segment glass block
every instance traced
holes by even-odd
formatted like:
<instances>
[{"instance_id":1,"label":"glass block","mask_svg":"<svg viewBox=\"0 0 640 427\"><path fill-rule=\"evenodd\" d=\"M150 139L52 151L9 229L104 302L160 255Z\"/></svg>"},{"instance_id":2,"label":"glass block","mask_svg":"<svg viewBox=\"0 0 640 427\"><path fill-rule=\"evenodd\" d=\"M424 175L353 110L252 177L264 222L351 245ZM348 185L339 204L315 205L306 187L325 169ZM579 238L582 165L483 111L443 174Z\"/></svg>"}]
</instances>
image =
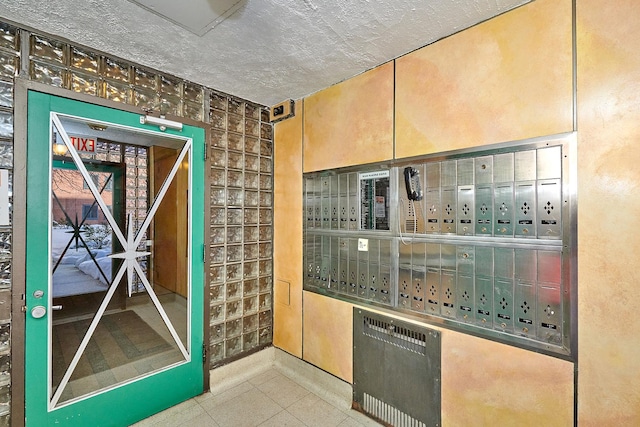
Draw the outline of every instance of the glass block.
<instances>
[{"instance_id":1,"label":"glass block","mask_svg":"<svg viewBox=\"0 0 640 427\"><path fill-rule=\"evenodd\" d=\"M224 208L212 208L210 212L211 212L211 223L217 225L224 225L225 223L226 216L226 212Z\"/></svg>"},{"instance_id":2,"label":"glass block","mask_svg":"<svg viewBox=\"0 0 640 427\"><path fill-rule=\"evenodd\" d=\"M257 314L253 314L251 315L245 316L243 319L243 333L247 333L258 330L258 316Z\"/></svg>"},{"instance_id":3,"label":"glass block","mask_svg":"<svg viewBox=\"0 0 640 427\"><path fill-rule=\"evenodd\" d=\"M216 110L211 110L210 113L210 123L212 127L224 130L228 129L227 128L226 123L226 119L227 115L224 111Z\"/></svg>"},{"instance_id":4,"label":"glass block","mask_svg":"<svg viewBox=\"0 0 640 427\"><path fill-rule=\"evenodd\" d=\"M212 109L225 110L227 109L227 97L223 95L215 94L217 93L212 93L210 99L210 106Z\"/></svg>"},{"instance_id":5,"label":"glass block","mask_svg":"<svg viewBox=\"0 0 640 427\"><path fill-rule=\"evenodd\" d=\"M242 264L229 264L226 266L227 272L227 281L240 281L242 278L242 270L243 272Z\"/></svg>"},{"instance_id":6,"label":"glass block","mask_svg":"<svg viewBox=\"0 0 640 427\"><path fill-rule=\"evenodd\" d=\"M263 242L259 244L259 255L261 259L270 258L272 258L273 250L272 244L269 242Z\"/></svg>"},{"instance_id":7,"label":"glass block","mask_svg":"<svg viewBox=\"0 0 640 427\"><path fill-rule=\"evenodd\" d=\"M123 82L129 82L130 72L130 67L128 64L117 61L110 58L104 58L104 69L103 73L105 77L110 79L117 80Z\"/></svg>"},{"instance_id":8,"label":"glass block","mask_svg":"<svg viewBox=\"0 0 640 427\"><path fill-rule=\"evenodd\" d=\"M272 290L272 277L270 276L266 276L264 277L260 277L259 280L259 291L260 293L271 292Z\"/></svg>"},{"instance_id":9,"label":"glass block","mask_svg":"<svg viewBox=\"0 0 640 427\"><path fill-rule=\"evenodd\" d=\"M0 258L0 289L11 288L11 260L8 256L5 260Z\"/></svg>"},{"instance_id":10,"label":"glass block","mask_svg":"<svg viewBox=\"0 0 640 427\"><path fill-rule=\"evenodd\" d=\"M245 188L252 189L258 189L259 176L257 173L247 172L246 171L244 178L244 184Z\"/></svg>"},{"instance_id":11,"label":"glass block","mask_svg":"<svg viewBox=\"0 0 640 427\"><path fill-rule=\"evenodd\" d=\"M272 220L272 211L269 209L260 209L260 224L270 224Z\"/></svg>"},{"instance_id":12,"label":"glass block","mask_svg":"<svg viewBox=\"0 0 640 427\"><path fill-rule=\"evenodd\" d=\"M243 149L244 142L244 138L241 134L230 132L228 135L228 148L234 150L238 151L242 151Z\"/></svg>"},{"instance_id":13,"label":"glass block","mask_svg":"<svg viewBox=\"0 0 640 427\"><path fill-rule=\"evenodd\" d=\"M257 312L258 308L258 297L256 296L252 296L243 299L243 312L245 315Z\"/></svg>"},{"instance_id":14,"label":"glass block","mask_svg":"<svg viewBox=\"0 0 640 427\"><path fill-rule=\"evenodd\" d=\"M203 96L203 90L202 86L197 85L185 82L183 84L184 96L183 94L185 100L195 103L202 106L204 97Z\"/></svg>"},{"instance_id":15,"label":"glass block","mask_svg":"<svg viewBox=\"0 0 640 427\"><path fill-rule=\"evenodd\" d=\"M57 62L64 63L64 56L65 44L60 42L49 40L38 35L32 35L30 40L31 54L39 58Z\"/></svg>"},{"instance_id":16,"label":"glass block","mask_svg":"<svg viewBox=\"0 0 640 427\"><path fill-rule=\"evenodd\" d=\"M66 72L63 68L35 61L31 61L30 66L30 73L31 79L49 85L57 87L63 87L65 78ZM2 61L2 57L0 54L0 64Z\"/></svg>"},{"instance_id":17,"label":"glass block","mask_svg":"<svg viewBox=\"0 0 640 427\"><path fill-rule=\"evenodd\" d=\"M212 285L209 287L210 291L210 303L223 302L226 294L225 289L225 285Z\"/></svg>"},{"instance_id":18,"label":"glass block","mask_svg":"<svg viewBox=\"0 0 640 427\"><path fill-rule=\"evenodd\" d=\"M0 112L0 137L9 138L13 137L13 115L8 112Z\"/></svg>"},{"instance_id":19,"label":"glass block","mask_svg":"<svg viewBox=\"0 0 640 427\"><path fill-rule=\"evenodd\" d=\"M231 225L241 225L243 222L243 209L229 208L227 212L227 223ZM246 214L244 216L246 219Z\"/></svg>"},{"instance_id":20,"label":"glass block","mask_svg":"<svg viewBox=\"0 0 640 427\"><path fill-rule=\"evenodd\" d=\"M243 339L243 351L248 351L258 346L258 333L257 331L253 331L243 335L242 337Z\"/></svg>"},{"instance_id":21,"label":"glass block","mask_svg":"<svg viewBox=\"0 0 640 427\"><path fill-rule=\"evenodd\" d=\"M265 310L267 311L262 311L258 313L259 321L259 327L262 328L266 326L271 326L272 324L272 315L270 310Z\"/></svg>"},{"instance_id":22,"label":"glass block","mask_svg":"<svg viewBox=\"0 0 640 427\"><path fill-rule=\"evenodd\" d=\"M212 168L210 170L210 181L211 185L224 187L226 183L226 174L224 169Z\"/></svg>"},{"instance_id":23,"label":"glass block","mask_svg":"<svg viewBox=\"0 0 640 427\"><path fill-rule=\"evenodd\" d=\"M149 109L153 110L156 106L157 102L156 101L156 96L154 92L141 90L137 88L133 90L133 104L142 108Z\"/></svg>"},{"instance_id":24,"label":"glass block","mask_svg":"<svg viewBox=\"0 0 640 427\"><path fill-rule=\"evenodd\" d=\"M259 239L262 241L272 240L272 227L270 226L260 226L259 229Z\"/></svg>"},{"instance_id":25,"label":"glass block","mask_svg":"<svg viewBox=\"0 0 640 427\"><path fill-rule=\"evenodd\" d=\"M242 153L228 152L228 159L227 163L229 168L238 169L242 169L243 165L243 157Z\"/></svg>"},{"instance_id":26,"label":"glass block","mask_svg":"<svg viewBox=\"0 0 640 427\"><path fill-rule=\"evenodd\" d=\"M224 321L225 314L225 310L224 309L225 305L223 304L219 304L210 307L210 323L218 323Z\"/></svg>"},{"instance_id":27,"label":"glass block","mask_svg":"<svg viewBox=\"0 0 640 427\"><path fill-rule=\"evenodd\" d=\"M259 330L259 345L264 345L271 344L272 340L271 327L267 327Z\"/></svg>"},{"instance_id":28,"label":"glass block","mask_svg":"<svg viewBox=\"0 0 640 427\"><path fill-rule=\"evenodd\" d=\"M10 347L10 324L6 323L8 324L4 324L0 325L0 353L3 353L8 351Z\"/></svg>"},{"instance_id":29,"label":"glass block","mask_svg":"<svg viewBox=\"0 0 640 427\"><path fill-rule=\"evenodd\" d=\"M257 224L258 222L258 210L256 209L245 209L244 216L244 222L247 224Z\"/></svg>"},{"instance_id":30,"label":"glass block","mask_svg":"<svg viewBox=\"0 0 640 427\"><path fill-rule=\"evenodd\" d=\"M226 300L228 301L241 298L242 296L243 287L242 282L237 282L233 283L229 283L226 285L227 289Z\"/></svg>"},{"instance_id":31,"label":"glass block","mask_svg":"<svg viewBox=\"0 0 640 427\"><path fill-rule=\"evenodd\" d=\"M245 169L248 170L257 172L259 169L259 165L258 156L246 155L245 158Z\"/></svg>"},{"instance_id":32,"label":"glass block","mask_svg":"<svg viewBox=\"0 0 640 427\"><path fill-rule=\"evenodd\" d=\"M259 154L260 152L260 143L257 137L246 136L245 139L246 140L245 145L245 151L249 153L255 154Z\"/></svg>"},{"instance_id":33,"label":"glass block","mask_svg":"<svg viewBox=\"0 0 640 427\"><path fill-rule=\"evenodd\" d=\"M244 247L244 260L253 260L258 258L259 248L257 244L245 244Z\"/></svg>"},{"instance_id":34,"label":"glass block","mask_svg":"<svg viewBox=\"0 0 640 427\"><path fill-rule=\"evenodd\" d=\"M245 195L244 205L250 207L257 207L259 198L258 196L258 192L254 191L247 191L246 190Z\"/></svg>"},{"instance_id":35,"label":"glass block","mask_svg":"<svg viewBox=\"0 0 640 427\"><path fill-rule=\"evenodd\" d=\"M236 301L226 302L226 307L227 319L230 319L240 317L242 313L242 303L241 299Z\"/></svg>"},{"instance_id":36,"label":"glass block","mask_svg":"<svg viewBox=\"0 0 640 427\"><path fill-rule=\"evenodd\" d=\"M229 187L231 187L242 188L243 184L243 172L241 171L233 170L229 170L227 173L227 180Z\"/></svg>"},{"instance_id":37,"label":"glass block","mask_svg":"<svg viewBox=\"0 0 640 427\"><path fill-rule=\"evenodd\" d=\"M146 71L138 68L136 68L134 74L134 81L135 85L141 88L146 89L150 92L156 90L156 78L155 74Z\"/></svg>"},{"instance_id":38,"label":"glass block","mask_svg":"<svg viewBox=\"0 0 640 427\"><path fill-rule=\"evenodd\" d=\"M232 320L226 322L225 325L225 334L227 339L236 336L240 335L242 332L242 320L243 319L240 318Z\"/></svg>"},{"instance_id":39,"label":"glass block","mask_svg":"<svg viewBox=\"0 0 640 427\"><path fill-rule=\"evenodd\" d=\"M259 272L260 276L266 275L270 275L272 272L272 262L269 258L269 260L260 260L259 263Z\"/></svg>"},{"instance_id":40,"label":"glass block","mask_svg":"<svg viewBox=\"0 0 640 427\"><path fill-rule=\"evenodd\" d=\"M240 116L232 114L228 114L228 130L233 132L242 133L244 130L244 120L242 116Z\"/></svg>"},{"instance_id":41,"label":"glass block","mask_svg":"<svg viewBox=\"0 0 640 427\"><path fill-rule=\"evenodd\" d=\"M221 283L224 281L225 277L225 267L224 265L222 266L215 266L210 268L210 283L213 284L217 283Z\"/></svg>"},{"instance_id":42,"label":"glass block","mask_svg":"<svg viewBox=\"0 0 640 427\"><path fill-rule=\"evenodd\" d=\"M244 241L247 242L254 242L258 240L258 228L254 226L246 226L244 229Z\"/></svg>"},{"instance_id":43,"label":"glass block","mask_svg":"<svg viewBox=\"0 0 640 427\"><path fill-rule=\"evenodd\" d=\"M164 95L168 95L172 97L177 97L178 99L181 95L181 91L182 87L180 81L160 74L160 92Z\"/></svg>"},{"instance_id":44,"label":"glass block","mask_svg":"<svg viewBox=\"0 0 640 427\"><path fill-rule=\"evenodd\" d=\"M166 114L178 116L182 116L182 112L181 101L179 97L173 97L162 95L160 99L160 111L162 114Z\"/></svg>"},{"instance_id":45,"label":"glass block","mask_svg":"<svg viewBox=\"0 0 640 427\"><path fill-rule=\"evenodd\" d=\"M238 262L242 261L242 245L228 245L227 248L227 262Z\"/></svg>"},{"instance_id":46,"label":"glass block","mask_svg":"<svg viewBox=\"0 0 640 427\"><path fill-rule=\"evenodd\" d=\"M231 226L227 228L227 243L241 243L243 238L243 236L242 232L243 228L240 226L235 227Z\"/></svg>"},{"instance_id":47,"label":"glass block","mask_svg":"<svg viewBox=\"0 0 640 427\"><path fill-rule=\"evenodd\" d=\"M225 189L223 188L215 188L211 190L210 201L212 206L224 206L226 203L226 198Z\"/></svg>"},{"instance_id":48,"label":"glass block","mask_svg":"<svg viewBox=\"0 0 640 427\"><path fill-rule=\"evenodd\" d=\"M0 387L0 404L0 408L5 405L10 405L10 401L11 393L9 380L7 383L1 386ZM7 362L7 368L9 368L8 363L8 359ZM10 378L6 375L8 380ZM9 371L10 370L5 371L8 373Z\"/></svg>"},{"instance_id":49,"label":"glass block","mask_svg":"<svg viewBox=\"0 0 640 427\"><path fill-rule=\"evenodd\" d=\"M260 110L260 118L262 122L270 122L270 115L269 110L268 110L264 108Z\"/></svg>"},{"instance_id":50,"label":"glass block","mask_svg":"<svg viewBox=\"0 0 640 427\"><path fill-rule=\"evenodd\" d=\"M0 81L0 106L7 107L13 107L13 84L9 82Z\"/></svg>"},{"instance_id":51,"label":"glass block","mask_svg":"<svg viewBox=\"0 0 640 427\"><path fill-rule=\"evenodd\" d=\"M0 46L7 49L12 50L19 51L19 32L17 28L4 23L0 23Z\"/></svg>"},{"instance_id":52,"label":"glass block","mask_svg":"<svg viewBox=\"0 0 640 427\"><path fill-rule=\"evenodd\" d=\"M215 246L210 248L210 263L213 264L220 264L224 263L225 259L225 250L224 246Z\"/></svg>"},{"instance_id":53,"label":"glass block","mask_svg":"<svg viewBox=\"0 0 640 427\"><path fill-rule=\"evenodd\" d=\"M98 92L99 79L95 76L87 74L76 73L72 72L71 75L71 89L76 92L83 93L96 96Z\"/></svg>"},{"instance_id":54,"label":"glass block","mask_svg":"<svg viewBox=\"0 0 640 427\"><path fill-rule=\"evenodd\" d=\"M182 116L185 117L190 118L197 121L202 121L203 113L202 114L203 107L201 103L199 103L184 101L183 106L183 112Z\"/></svg>"},{"instance_id":55,"label":"glass block","mask_svg":"<svg viewBox=\"0 0 640 427\"><path fill-rule=\"evenodd\" d=\"M260 137L263 139L271 141L273 138L273 128L271 124L269 123L262 123L260 126Z\"/></svg>"},{"instance_id":56,"label":"glass block","mask_svg":"<svg viewBox=\"0 0 640 427\"><path fill-rule=\"evenodd\" d=\"M242 337L238 336L225 341L226 345L225 357L229 358L238 354L242 351Z\"/></svg>"},{"instance_id":57,"label":"glass block","mask_svg":"<svg viewBox=\"0 0 640 427\"><path fill-rule=\"evenodd\" d=\"M248 280L243 281L243 295L245 296L249 296L257 294L259 286L258 281L257 279L252 279Z\"/></svg>"},{"instance_id":58,"label":"glass block","mask_svg":"<svg viewBox=\"0 0 640 427\"><path fill-rule=\"evenodd\" d=\"M257 106L247 103L245 105L245 116L246 118L250 118L258 120L260 117L260 108Z\"/></svg>"},{"instance_id":59,"label":"glass block","mask_svg":"<svg viewBox=\"0 0 640 427\"><path fill-rule=\"evenodd\" d=\"M224 227L212 227L211 230L210 234L211 238L211 243L216 244L223 244L225 241L225 231Z\"/></svg>"},{"instance_id":60,"label":"glass block","mask_svg":"<svg viewBox=\"0 0 640 427\"><path fill-rule=\"evenodd\" d=\"M258 298L259 302L259 308L261 311L266 309L270 309L271 307L271 295L269 294L260 294Z\"/></svg>"},{"instance_id":61,"label":"glass block","mask_svg":"<svg viewBox=\"0 0 640 427\"><path fill-rule=\"evenodd\" d=\"M211 164L212 166L224 168L227 162L226 161L226 151L218 149L212 149L211 152Z\"/></svg>"},{"instance_id":62,"label":"glass block","mask_svg":"<svg viewBox=\"0 0 640 427\"><path fill-rule=\"evenodd\" d=\"M242 206L244 201L244 191L240 189L231 189L231 188L227 190L227 205L230 206Z\"/></svg>"},{"instance_id":63,"label":"glass block","mask_svg":"<svg viewBox=\"0 0 640 427\"><path fill-rule=\"evenodd\" d=\"M240 101L236 99L230 98L228 102L228 110L230 113L242 116L244 112L244 102Z\"/></svg>"},{"instance_id":64,"label":"glass block","mask_svg":"<svg viewBox=\"0 0 640 427\"><path fill-rule=\"evenodd\" d=\"M223 131L214 129L212 129L211 132L211 146L214 147L218 147L222 148L227 147L227 133Z\"/></svg>"},{"instance_id":65,"label":"glass block","mask_svg":"<svg viewBox=\"0 0 640 427\"><path fill-rule=\"evenodd\" d=\"M264 191L260 193L260 206L263 207L271 207L272 205L272 193Z\"/></svg>"},{"instance_id":66,"label":"glass block","mask_svg":"<svg viewBox=\"0 0 640 427\"><path fill-rule=\"evenodd\" d=\"M245 262L244 267L244 279L256 277L258 276L258 262L254 261L250 261L252 262Z\"/></svg>"},{"instance_id":67,"label":"glass block","mask_svg":"<svg viewBox=\"0 0 640 427\"><path fill-rule=\"evenodd\" d=\"M245 134L257 137L260 135L260 128L259 123L257 120L245 119Z\"/></svg>"},{"instance_id":68,"label":"glass block","mask_svg":"<svg viewBox=\"0 0 640 427\"><path fill-rule=\"evenodd\" d=\"M260 155L263 156L271 157L272 155L272 147L273 145L271 141L267 141L263 139L263 140L260 141Z\"/></svg>"},{"instance_id":69,"label":"glass block","mask_svg":"<svg viewBox=\"0 0 640 427\"><path fill-rule=\"evenodd\" d=\"M115 83L106 81L105 84L105 93L104 98L112 100L116 102L127 103L131 102L131 93L130 89L127 85L123 84Z\"/></svg>"},{"instance_id":70,"label":"glass block","mask_svg":"<svg viewBox=\"0 0 640 427\"><path fill-rule=\"evenodd\" d=\"M272 190L273 184L273 179L271 175L261 174L259 179L260 183L260 189L263 190Z\"/></svg>"},{"instance_id":71,"label":"glass block","mask_svg":"<svg viewBox=\"0 0 640 427\"><path fill-rule=\"evenodd\" d=\"M261 157L260 160L260 172L263 173L271 173L272 171L272 160L269 158L265 157Z\"/></svg>"},{"instance_id":72,"label":"glass block","mask_svg":"<svg viewBox=\"0 0 640 427\"><path fill-rule=\"evenodd\" d=\"M210 368L214 368L216 364L224 359L224 355L225 347L224 342L220 342L210 346L209 350L210 352Z\"/></svg>"},{"instance_id":73,"label":"glass block","mask_svg":"<svg viewBox=\"0 0 640 427\"><path fill-rule=\"evenodd\" d=\"M99 56L94 53L81 50L75 47L71 47L71 55L70 64L72 67L80 69L89 74L98 74L98 66Z\"/></svg>"},{"instance_id":74,"label":"glass block","mask_svg":"<svg viewBox=\"0 0 640 427\"><path fill-rule=\"evenodd\" d=\"M210 343L213 344L221 341L224 340L224 324L218 324L210 326Z\"/></svg>"}]
</instances>

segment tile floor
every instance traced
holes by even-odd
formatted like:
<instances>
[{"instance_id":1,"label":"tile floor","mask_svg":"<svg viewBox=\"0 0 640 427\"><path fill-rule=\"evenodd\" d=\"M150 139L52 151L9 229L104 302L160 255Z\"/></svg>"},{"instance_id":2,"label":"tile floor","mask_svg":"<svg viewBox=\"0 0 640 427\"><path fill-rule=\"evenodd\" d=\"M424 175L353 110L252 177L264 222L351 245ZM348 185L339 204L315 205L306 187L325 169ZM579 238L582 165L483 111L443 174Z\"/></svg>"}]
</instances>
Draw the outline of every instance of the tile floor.
<instances>
[{"instance_id":1,"label":"tile floor","mask_svg":"<svg viewBox=\"0 0 640 427\"><path fill-rule=\"evenodd\" d=\"M208 392L137 423L134 427L176 427L180 426L197 427L278 427L291 426L346 427L379 426L379 424L354 410L341 409L288 377L275 367L270 367L235 386L214 393Z\"/></svg>"}]
</instances>

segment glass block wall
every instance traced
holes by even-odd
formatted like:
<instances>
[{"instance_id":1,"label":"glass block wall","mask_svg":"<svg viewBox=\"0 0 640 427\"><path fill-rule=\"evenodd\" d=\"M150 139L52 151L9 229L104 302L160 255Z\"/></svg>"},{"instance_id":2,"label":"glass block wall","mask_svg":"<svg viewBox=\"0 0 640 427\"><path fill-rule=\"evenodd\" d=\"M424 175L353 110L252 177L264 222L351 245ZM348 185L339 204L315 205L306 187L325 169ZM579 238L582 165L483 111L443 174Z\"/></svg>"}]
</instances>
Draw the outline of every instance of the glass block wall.
<instances>
[{"instance_id":1,"label":"glass block wall","mask_svg":"<svg viewBox=\"0 0 640 427\"><path fill-rule=\"evenodd\" d=\"M268 122L268 112L250 104L215 94L211 96L210 115L212 130L210 153L211 162L210 177L211 182L210 295L211 312L210 335L210 365L214 367L245 352L271 343L272 335L271 291L272 287L272 202L273 198L272 153L272 127Z\"/></svg>"},{"instance_id":2,"label":"glass block wall","mask_svg":"<svg viewBox=\"0 0 640 427\"><path fill-rule=\"evenodd\" d=\"M271 345L272 257L272 127L265 107L153 70L80 46L72 45L50 36L35 33L0 22L0 169L9 170L11 195L13 151L22 149L13 145L14 78L19 75L24 78L164 114L170 114L208 123L212 128L210 146L212 205L211 211L210 270L211 318L210 366L215 367L258 348ZM12 226L0 224L0 426L10 425L11 279L11 252ZM146 174L144 153L125 153L125 162L141 166L127 169L127 178L137 179ZM148 205L147 195L128 191L126 204L128 211L143 215Z\"/></svg>"}]
</instances>

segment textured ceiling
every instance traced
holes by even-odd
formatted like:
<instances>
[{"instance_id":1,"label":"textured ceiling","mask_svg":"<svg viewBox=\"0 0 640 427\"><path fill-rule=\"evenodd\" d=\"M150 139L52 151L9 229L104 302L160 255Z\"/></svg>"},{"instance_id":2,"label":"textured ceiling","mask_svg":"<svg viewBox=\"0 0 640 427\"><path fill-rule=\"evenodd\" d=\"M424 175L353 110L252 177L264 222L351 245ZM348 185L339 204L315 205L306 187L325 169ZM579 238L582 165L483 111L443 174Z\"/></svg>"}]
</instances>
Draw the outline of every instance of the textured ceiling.
<instances>
[{"instance_id":1,"label":"textured ceiling","mask_svg":"<svg viewBox=\"0 0 640 427\"><path fill-rule=\"evenodd\" d=\"M241 0L234 11L227 13L230 4L237 5L231 0L155 0L143 2L159 5L173 3L188 9L189 4L210 7L216 22L201 21L200 35L181 22L177 12L172 12L169 20L129 0L0 0L0 18L60 37L234 95L268 106L289 98L299 98L346 79L420 47L530 1L524 0Z\"/></svg>"}]
</instances>

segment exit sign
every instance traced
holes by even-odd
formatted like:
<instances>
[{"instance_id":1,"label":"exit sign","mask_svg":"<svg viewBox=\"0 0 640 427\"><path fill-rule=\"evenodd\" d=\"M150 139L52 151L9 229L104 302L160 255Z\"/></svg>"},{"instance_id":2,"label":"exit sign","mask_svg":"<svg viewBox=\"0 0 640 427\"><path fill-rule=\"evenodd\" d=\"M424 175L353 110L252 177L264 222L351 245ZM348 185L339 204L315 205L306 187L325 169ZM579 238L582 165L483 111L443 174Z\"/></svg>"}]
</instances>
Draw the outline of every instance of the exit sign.
<instances>
[{"instance_id":1,"label":"exit sign","mask_svg":"<svg viewBox=\"0 0 640 427\"><path fill-rule=\"evenodd\" d=\"M96 139L92 137L78 135L74 135L68 134L74 148L78 151L85 152L95 152L96 143Z\"/></svg>"}]
</instances>

